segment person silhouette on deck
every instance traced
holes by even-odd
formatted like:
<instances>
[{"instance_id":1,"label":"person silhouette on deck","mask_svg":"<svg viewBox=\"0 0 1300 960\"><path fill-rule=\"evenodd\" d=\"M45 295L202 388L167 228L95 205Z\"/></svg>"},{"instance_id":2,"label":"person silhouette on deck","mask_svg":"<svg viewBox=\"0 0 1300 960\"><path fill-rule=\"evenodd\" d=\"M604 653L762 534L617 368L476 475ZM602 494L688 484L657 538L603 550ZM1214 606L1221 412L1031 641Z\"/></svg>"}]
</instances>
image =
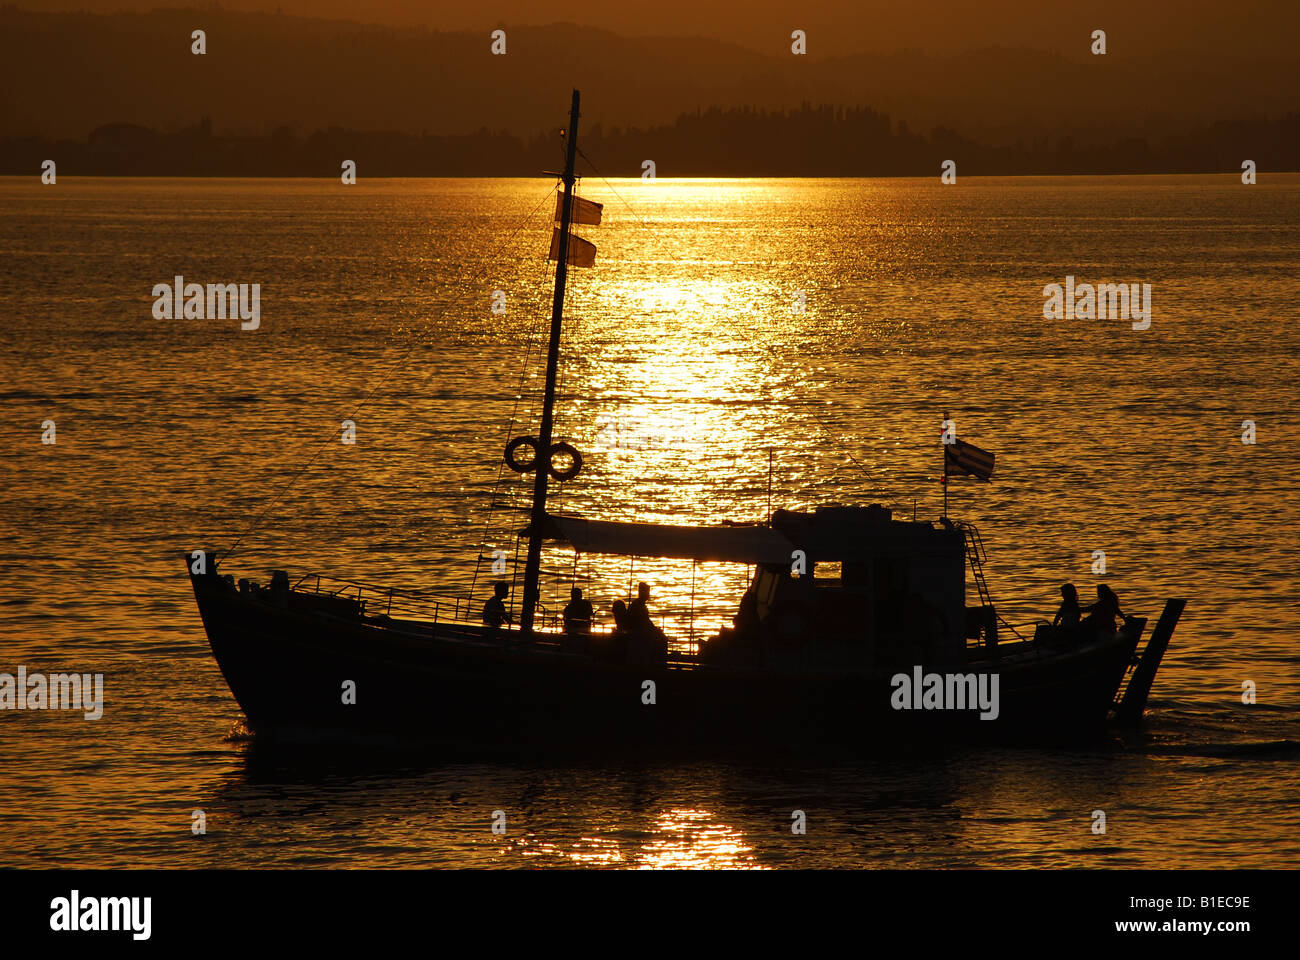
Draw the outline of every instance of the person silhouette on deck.
<instances>
[{"instance_id":1,"label":"person silhouette on deck","mask_svg":"<svg viewBox=\"0 0 1300 960\"><path fill-rule=\"evenodd\" d=\"M1076 588L1070 582L1061 586L1060 591L1063 599L1052 622L1052 627L1058 627L1067 632L1072 631L1078 628L1081 616L1081 609Z\"/></svg>"},{"instance_id":2,"label":"person silhouette on deck","mask_svg":"<svg viewBox=\"0 0 1300 960\"><path fill-rule=\"evenodd\" d=\"M647 583L641 581L638 585L638 595L627 607L628 619L628 630L633 631L645 631L654 627L648 609L648 602L650 598L650 589Z\"/></svg>"},{"instance_id":3,"label":"person silhouette on deck","mask_svg":"<svg viewBox=\"0 0 1300 960\"><path fill-rule=\"evenodd\" d=\"M1089 609L1089 614L1082 624L1086 628L1113 634L1116 630L1116 618L1127 619L1121 612L1117 595L1106 584L1098 584L1097 589L1098 599Z\"/></svg>"},{"instance_id":4,"label":"person silhouette on deck","mask_svg":"<svg viewBox=\"0 0 1300 960\"><path fill-rule=\"evenodd\" d=\"M504 601L509 592L509 584L504 581L498 581L494 586L494 595L485 603L482 616L483 622L493 627L495 632L504 624L513 622L506 610Z\"/></svg>"},{"instance_id":5,"label":"person silhouette on deck","mask_svg":"<svg viewBox=\"0 0 1300 960\"><path fill-rule=\"evenodd\" d=\"M571 635L582 634L590 634L592 625L593 613L592 603L584 599L580 588L574 587L571 591L571 602L563 609L564 632Z\"/></svg>"},{"instance_id":6,"label":"person silhouette on deck","mask_svg":"<svg viewBox=\"0 0 1300 960\"><path fill-rule=\"evenodd\" d=\"M628 617L627 606L622 600L615 600L611 607L611 612L614 623L614 633L627 633L629 622Z\"/></svg>"},{"instance_id":7,"label":"person silhouette on deck","mask_svg":"<svg viewBox=\"0 0 1300 960\"><path fill-rule=\"evenodd\" d=\"M629 640L627 605L621 600L615 600L611 607L613 629L609 635L598 633L589 635L591 639L584 641L590 645L590 651L599 658L620 664L626 660ZM580 643L584 640L578 639L569 641Z\"/></svg>"},{"instance_id":8,"label":"person silhouette on deck","mask_svg":"<svg viewBox=\"0 0 1300 960\"><path fill-rule=\"evenodd\" d=\"M653 622L648 609L648 603L650 599L650 589L647 583L641 581L638 585L638 595L627 608L627 630L636 650L638 659L661 663L667 654L667 637Z\"/></svg>"},{"instance_id":9,"label":"person silhouette on deck","mask_svg":"<svg viewBox=\"0 0 1300 960\"><path fill-rule=\"evenodd\" d=\"M737 613L733 618L735 634L743 638L748 638L757 634L760 624L757 601L756 589L751 585L742 596Z\"/></svg>"}]
</instances>

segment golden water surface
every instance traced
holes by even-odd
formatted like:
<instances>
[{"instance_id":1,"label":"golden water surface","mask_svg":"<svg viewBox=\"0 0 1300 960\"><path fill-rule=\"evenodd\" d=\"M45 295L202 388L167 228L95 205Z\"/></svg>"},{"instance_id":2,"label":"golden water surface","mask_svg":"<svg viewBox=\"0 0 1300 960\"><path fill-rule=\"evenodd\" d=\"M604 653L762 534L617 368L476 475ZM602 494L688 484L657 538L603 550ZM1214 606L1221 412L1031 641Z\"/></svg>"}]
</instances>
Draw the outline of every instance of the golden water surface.
<instances>
[{"instance_id":1,"label":"golden water surface","mask_svg":"<svg viewBox=\"0 0 1300 960\"><path fill-rule=\"evenodd\" d=\"M678 523L763 520L770 508L877 502L930 519L942 513L940 422L947 411L962 437L998 455L992 484L953 483L949 511L980 526L993 596L1013 623L1050 615L1059 583L1112 584L1128 612L1155 618L1166 596L1190 600L1155 687L1147 733L1085 752L982 751L769 769L737 765L544 765L453 762L407 769L268 763L236 736L240 712L211 659L184 572L182 550L237 546L222 571L265 580L274 568L482 598L492 549L513 552L530 481L500 468L505 440L535 430L552 278L545 258L554 184L540 180L317 181L0 179L0 486L0 670L104 672L108 706L99 722L53 711L0 713L0 863L5 865L660 866L1284 866L1297 856L1297 475L1291 431L1300 369L1300 177L1272 176L1249 188L1233 177L893 180L583 181L582 194L605 204L604 224L579 230L599 248L595 267L571 271L556 431L584 452L583 473L556 489L555 508L593 517ZM745 572L726 565L611 560L547 551L549 609L578 576L601 611L643 578L675 639L690 640L683 609L707 629L728 620ZM1043 286L1075 280L1152 284L1151 329L1116 320L1043 320ZM189 282L261 284L261 328L242 332L236 319L154 319L152 288L180 274ZM208 813L208 836L190 834L193 810ZM495 809L509 815L504 838L488 829ZM791 835L793 810L807 812L808 834ZM1108 834L1089 831L1096 808L1108 812ZM339 442L345 419L355 421L356 444ZM56 422L57 443L41 443L45 420Z\"/></svg>"}]
</instances>

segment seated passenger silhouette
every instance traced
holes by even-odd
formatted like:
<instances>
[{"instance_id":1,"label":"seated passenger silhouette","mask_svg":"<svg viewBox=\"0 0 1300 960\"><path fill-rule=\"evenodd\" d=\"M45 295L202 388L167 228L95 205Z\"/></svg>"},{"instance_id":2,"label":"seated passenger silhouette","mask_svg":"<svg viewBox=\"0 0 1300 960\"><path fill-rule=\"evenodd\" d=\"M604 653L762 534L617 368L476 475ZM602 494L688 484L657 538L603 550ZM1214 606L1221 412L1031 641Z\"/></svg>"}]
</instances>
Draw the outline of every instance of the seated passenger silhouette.
<instances>
[{"instance_id":1,"label":"seated passenger silhouette","mask_svg":"<svg viewBox=\"0 0 1300 960\"><path fill-rule=\"evenodd\" d=\"M1089 609L1089 614L1083 622L1084 629L1098 631L1112 634L1116 632L1116 618L1126 619L1121 612L1117 595L1106 584L1099 584L1097 588L1098 599Z\"/></svg>"},{"instance_id":2,"label":"seated passenger silhouette","mask_svg":"<svg viewBox=\"0 0 1300 960\"><path fill-rule=\"evenodd\" d=\"M632 631L645 631L654 627L648 609L648 602L650 598L650 590L648 584L641 581L638 585L638 595L627 608L628 618L628 629Z\"/></svg>"},{"instance_id":3,"label":"seated passenger silhouette","mask_svg":"<svg viewBox=\"0 0 1300 960\"><path fill-rule=\"evenodd\" d=\"M1113 610L1115 615L1121 620L1128 620L1127 616L1122 613L1117 595L1114 592L1109 586L1103 584L1098 587L1099 593L1104 594L1107 598L1110 606Z\"/></svg>"},{"instance_id":4,"label":"seated passenger silhouette","mask_svg":"<svg viewBox=\"0 0 1300 960\"><path fill-rule=\"evenodd\" d=\"M1052 622L1052 627L1059 627L1068 632L1076 629L1080 624L1081 610L1076 589L1072 583L1066 583L1061 586L1060 590L1063 600Z\"/></svg>"},{"instance_id":5,"label":"seated passenger silhouette","mask_svg":"<svg viewBox=\"0 0 1300 960\"><path fill-rule=\"evenodd\" d=\"M629 657L637 662L662 663L667 654L667 637L653 622L648 609L650 597L650 589L647 583L641 581L638 585L638 595L627 608L627 628L629 636Z\"/></svg>"},{"instance_id":6,"label":"seated passenger silhouette","mask_svg":"<svg viewBox=\"0 0 1300 960\"><path fill-rule=\"evenodd\" d=\"M494 596L485 603L482 616L483 622L493 627L494 632L504 624L513 623L505 607L504 598L509 594L509 585L504 581L498 581L494 586Z\"/></svg>"},{"instance_id":7,"label":"seated passenger silhouette","mask_svg":"<svg viewBox=\"0 0 1300 960\"><path fill-rule=\"evenodd\" d=\"M733 618L735 632L742 637L754 634L758 631L760 621L758 611L756 592L751 585L745 592L741 599L737 613Z\"/></svg>"},{"instance_id":8,"label":"seated passenger silhouette","mask_svg":"<svg viewBox=\"0 0 1300 960\"><path fill-rule=\"evenodd\" d=\"M619 599L612 604L611 611L614 628L610 634L599 633L589 634L584 637L588 651L598 659L616 663L626 662L629 639L628 628L628 616L625 603ZM580 635L566 635L574 638Z\"/></svg>"},{"instance_id":9,"label":"seated passenger silhouette","mask_svg":"<svg viewBox=\"0 0 1300 960\"><path fill-rule=\"evenodd\" d=\"M627 609L627 605L621 600L615 600L611 607L611 612L614 623L614 630L615 634L624 633L628 630L629 622Z\"/></svg>"},{"instance_id":10,"label":"seated passenger silhouette","mask_svg":"<svg viewBox=\"0 0 1300 960\"><path fill-rule=\"evenodd\" d=\"M569 634L590 634L593 616L593 608L591 603L583 599L581 588L574 587L571 591L571 602L563 609L564 633Z\"/></svg>"}]
</instances>

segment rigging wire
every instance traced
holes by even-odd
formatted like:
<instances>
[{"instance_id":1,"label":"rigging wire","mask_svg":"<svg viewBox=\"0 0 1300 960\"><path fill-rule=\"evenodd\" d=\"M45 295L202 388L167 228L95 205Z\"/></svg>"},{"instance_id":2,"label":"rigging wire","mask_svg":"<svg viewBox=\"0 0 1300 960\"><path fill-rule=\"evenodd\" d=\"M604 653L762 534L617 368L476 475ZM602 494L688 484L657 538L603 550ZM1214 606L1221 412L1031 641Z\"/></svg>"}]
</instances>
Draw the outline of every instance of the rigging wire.
<instances>
[{"instance_id":1,"label":"rigging wire","mask_svg":"<svg viewBox=\"0 0 1300 960\"><path fill-rule=\"evenodd\" d=\"M505 428L505 438L507 442L518 421L519 406L522 401L525 383L530 372L529 364L536 346L538 358L542 356L541 343L548 338L550 318L541 315L526 345L525 356L515 397L515 402ZM487 544L492 528L493 513L499 504L505 472L505 465L503 461L498 464L498 469L485 519L470 589L472 597L484 558L483 549ZM558 267L552 268L548 257L541 262L541 274L543 278L551 276ZM513 561L516 569L512 575L517 580L517 572L519 539L516 531L515 536L515 557ZM557 196L562 180L558 179L549 196ZM520 484L516 489L521 492L526 485L525 478L520 477ZM563 136L559 143L561 157L565 153ZM510 510L513 505L500 504ZM557 489L557 500L561 491Z\"/></svg>"},{"instance_id":2,"label":"rigging wire","mask_svg":"<svg viewBox=\"0 0 1300 960\"><path fill-rule=\"evenodd\" d=\"M508 442L518 420L519 408L523 398L524 386L530 372L530 363L534 354L534 349L540 347L547 326L538 320L534 325L525 343L525 354L511 412L505 427L503 443ZM499 463L479 545L475 567L470 589L472 597L483 559L483 548L487 545L492 526L492 517L500 495L506 468L504 458ZM549 260L542 260L541 277L550 276ZM558 193L558 187L553 187L548 197ZM517 567L517 540L516 536L516 557L514 562Z\"/></svg>"},{"instance_id":3,"label":"rigging wire","mask_svg":"<svg viewBox=\"0 0 1300 960\"><path fill-rule=\"evenodd\" d=\"M308 471L328 445L339 436L340 430L336 429L318 444L312 456L280 489L267 505L239 535L231 546L216 561L221 562L230 556L249 534L255 530L266 516L302 476ZM418 335L405 353L392 365L380 380L361 400L346 419L355 420L360 411L388 381L396 370L407 361L423 341ZM500 246L505 246L517 235L555 191L554 186L545 198L524 217L516 228ZM460 342L457 337L452 343Z\"/></svg>"}]
</instances>

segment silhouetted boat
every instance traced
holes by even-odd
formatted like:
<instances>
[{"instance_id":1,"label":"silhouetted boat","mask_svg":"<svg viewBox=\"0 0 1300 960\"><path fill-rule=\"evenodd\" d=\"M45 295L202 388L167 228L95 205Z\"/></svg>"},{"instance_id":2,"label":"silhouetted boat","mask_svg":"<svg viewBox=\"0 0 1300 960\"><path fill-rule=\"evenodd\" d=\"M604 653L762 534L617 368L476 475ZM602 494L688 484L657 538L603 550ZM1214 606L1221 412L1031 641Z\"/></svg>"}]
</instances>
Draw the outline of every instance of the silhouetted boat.
<instances>
[{"instance_id":1,"label":"silhouetted boat","mask_svg":"<svg viewBox=\"0 0 1300 960\"><path fill-rule=\"evenodd\" d=\"M506 458L516 470L535 470L519 625L496 628L480 621L474 600L430 601L431 616L393 616L394 605L420 597L354 583L335 588L314 574L293 583L279 570L265 587L218 573L216 556L204 550L187 555L193 589L214 655L253 732L274 740L370 738L486 749L654 750L671 754L829 748L867 749L917 741L985 740L1060 743L1092 738L1103 732L1109 714L1136 723L1184 602L1171 599L1141 657L1136 654L1147 620L1132 616L1116 631L1089 629L1062 636L1040 625L1033 637L1007 641L982 576L983 544L970 524L895 520L886 508L828 506L809 512L776 511L765 525L672 526L593 520L547 513L549 478L573 476L582 464L574 448L551 441L567 260L584 249L569 237L573 222L588 222L592 205L573 194L579 95L573 92L563 189L552 251L557 267L542 419L538 436L511 441ZM747 563L755 570L732 627L723 629L691 651L665 651L647 631L567 635L538 620L540 562L545 539L588 553ZM966 605L966 567L970 561L981 602ZM838 565L838 577L818 576L818 564ZM537 453L529 464L515 457L522 445Z\"/></svg>"}]
</instances>

